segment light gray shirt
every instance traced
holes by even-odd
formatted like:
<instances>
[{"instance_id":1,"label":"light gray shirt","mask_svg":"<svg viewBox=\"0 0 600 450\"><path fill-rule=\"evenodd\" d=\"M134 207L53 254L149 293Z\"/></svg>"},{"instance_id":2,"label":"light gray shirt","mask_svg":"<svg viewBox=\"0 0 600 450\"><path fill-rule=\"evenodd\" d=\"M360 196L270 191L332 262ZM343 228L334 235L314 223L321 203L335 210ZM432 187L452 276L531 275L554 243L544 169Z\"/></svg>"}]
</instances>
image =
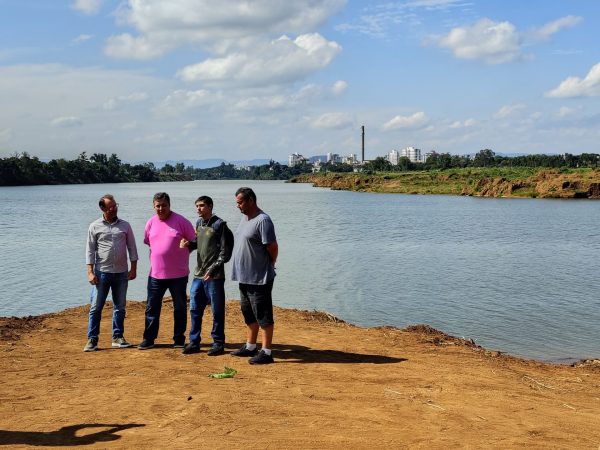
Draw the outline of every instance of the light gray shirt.
<instances>
[{"instance_id":1,"label":"light gray shirt","mask_svg":"<svg viewBox=\"0 0 600 450\"><path fill-rule=\"evenodd\" d=\"M137 261L138 257L135 239L131 226L128 222L117 218L115 222L111 224L107 222L103 217L90 224L86 246L86 264L93 264L96 270L103 272L114 273L120 273L128 271L127 252L131 261Z\"/></svg>"},{"instance_id":2,"label":"light gray shirt","mask_svg":"<svg viewBox=\"0 0 600 450\"><path fill-rule=\"evenodd\" d=\"M264 285L275 278L275 271L269 255L266 249L266 245L276 241L276 237L274 225L269 216L261 210L258 215L250 220L244 215L235 233L234 247L232 256L231 275L231 279L245 284Z\"/></svg>"}]
</instances>

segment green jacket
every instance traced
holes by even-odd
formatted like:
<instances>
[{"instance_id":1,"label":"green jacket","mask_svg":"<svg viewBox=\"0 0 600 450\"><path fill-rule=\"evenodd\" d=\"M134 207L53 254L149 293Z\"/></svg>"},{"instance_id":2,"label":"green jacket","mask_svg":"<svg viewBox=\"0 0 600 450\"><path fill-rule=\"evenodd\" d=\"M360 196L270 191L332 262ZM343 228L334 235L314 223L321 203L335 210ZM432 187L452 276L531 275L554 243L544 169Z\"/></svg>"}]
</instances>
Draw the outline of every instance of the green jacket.
<instances>
[{"instance_id":1,"label":"green jacket","mask_svg":"<svg viewBox=\"0 0 600 450\"><path fill-rule=\"evenodd\" d=\"M200 218L198 219L196 225L196 241L189 242L189 247L190 251L197 250L197 265L194 274L194 278L203 278L207 271L211 277L215 279L225 279L225 270L224 270L226 246L224 229L227 228L227 223L214 214L207 222Z\"/></svg>"}]
</instances>

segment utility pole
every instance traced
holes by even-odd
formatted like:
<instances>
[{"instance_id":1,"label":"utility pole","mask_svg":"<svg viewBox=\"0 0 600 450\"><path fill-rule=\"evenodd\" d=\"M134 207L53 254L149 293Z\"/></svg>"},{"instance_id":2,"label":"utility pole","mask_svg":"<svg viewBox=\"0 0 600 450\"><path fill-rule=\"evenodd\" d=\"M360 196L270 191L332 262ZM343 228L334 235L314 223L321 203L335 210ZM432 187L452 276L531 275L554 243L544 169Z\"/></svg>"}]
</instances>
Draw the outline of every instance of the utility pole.
<instances>
[{"instance_id":1,"label":"utility pole","mask_svg":"<svg viewBox=\"0 0 600 450\"><path fill-rule=\"evenodd\" d=\"M365 129L364 124L362 127L361 125L362 131L362 163L364 163L365 157Z\"/></svg>"}]
</instances>

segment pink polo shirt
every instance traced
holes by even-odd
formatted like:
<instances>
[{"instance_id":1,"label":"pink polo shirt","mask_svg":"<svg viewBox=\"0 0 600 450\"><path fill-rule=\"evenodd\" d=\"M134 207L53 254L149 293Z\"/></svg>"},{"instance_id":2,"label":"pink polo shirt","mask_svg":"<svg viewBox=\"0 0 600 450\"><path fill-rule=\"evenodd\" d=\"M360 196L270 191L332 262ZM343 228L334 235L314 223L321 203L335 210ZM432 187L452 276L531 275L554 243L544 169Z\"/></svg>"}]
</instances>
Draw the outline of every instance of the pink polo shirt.
<instances>
[{"instance_id":1,"label":"pink polo shirt","mask_svg":"<svg viewBox=\"0 0 600 450\"><path fill-rule=\"evenodd\" d=\"M161 221L156 214L150 219L149 219L145 227L144 238L144 243L150 246L150 261L151 265L150 276L159 279L165 279L185 277L189 274L189 252L188 248L180 248L179 243L182 238L191 241L196 239L195 229L188 219L172 211L170 215L165 221Z\"/></svg>"}]
</instances>

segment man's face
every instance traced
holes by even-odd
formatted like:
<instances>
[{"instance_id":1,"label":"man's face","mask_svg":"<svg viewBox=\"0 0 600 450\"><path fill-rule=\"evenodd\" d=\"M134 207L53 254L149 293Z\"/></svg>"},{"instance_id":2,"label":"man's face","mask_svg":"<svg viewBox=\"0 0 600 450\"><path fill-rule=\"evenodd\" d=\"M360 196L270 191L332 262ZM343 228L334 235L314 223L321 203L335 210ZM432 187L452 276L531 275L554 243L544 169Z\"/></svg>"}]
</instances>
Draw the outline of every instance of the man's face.
<instances>
[{"instance_id":1,"label":"man's face","mask_svg":"<svg viewBox=\"0 0 600 450\"><path fill-rule=\"evenodd\" d=\"M104 206L102 207L103 215L104 219L109 222L113 222L116 219L118 211L118 205L115 200L104 198Z\"/></svg>"},{"instance_id":2,"label":"man's face","mask_svg":"<svg viewBox=\"0 0 600 450\"><path fill-rule=\"evenodd\" d=\"M153 207L157 215L160 220L166 220L169 216L171 212L170 207L170 203L163 199L161 200L155 200L153 203Z\"/></svg>"},{"instance_id":3,"label":"man's face","mask_svg":"<svg viewBox=\"0 0 600 450\"><path fill-rule=\"evenodd\" d=\"M236 197L236 202L237 206L241 213L246 215L249 213L251 205L253 201L249 198L245 200L242 194L238 194Z\"/></svg>"},{"instance_id":4,"label":"man's face","mask_svg":"<svg viewBox=\"0 0 600 450\"><path fill-rule=\"evenodd\" d=\"M203 201L199 201L195 203L197 211L197 212L200 217L202 217L202 219L207 220L212 216L212 206L209 205Z\"/></svg>"}]
</instances>

